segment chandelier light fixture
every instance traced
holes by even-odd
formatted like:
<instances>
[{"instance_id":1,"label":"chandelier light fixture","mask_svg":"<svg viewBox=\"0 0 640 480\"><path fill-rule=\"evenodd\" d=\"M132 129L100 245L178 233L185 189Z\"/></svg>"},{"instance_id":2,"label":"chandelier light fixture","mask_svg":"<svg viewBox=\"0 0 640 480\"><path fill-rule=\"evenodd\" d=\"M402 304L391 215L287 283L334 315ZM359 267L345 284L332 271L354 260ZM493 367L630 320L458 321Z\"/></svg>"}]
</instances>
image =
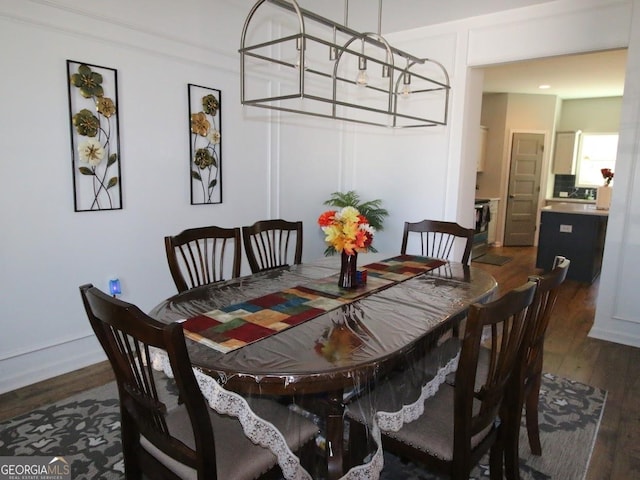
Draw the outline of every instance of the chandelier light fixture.
<instances>
[{"instance_id":1,"label":"chandelier light fixture","mask_svg":"<svg viewBox=\"0 0 640 480\"><path fill-rule=\"evenodd\" d=\"M348 27L349 1L345 0L344 25L301 8L296 0L258 0L246 17L242 32L240 49L241 101L244 105L392 128L409 128L446 125L450 90L449 76L443 65L435 60L417 57L391 46L381 34L382 0L378 2L378 32L358 32Z\"/></svg>"}]
</instances>

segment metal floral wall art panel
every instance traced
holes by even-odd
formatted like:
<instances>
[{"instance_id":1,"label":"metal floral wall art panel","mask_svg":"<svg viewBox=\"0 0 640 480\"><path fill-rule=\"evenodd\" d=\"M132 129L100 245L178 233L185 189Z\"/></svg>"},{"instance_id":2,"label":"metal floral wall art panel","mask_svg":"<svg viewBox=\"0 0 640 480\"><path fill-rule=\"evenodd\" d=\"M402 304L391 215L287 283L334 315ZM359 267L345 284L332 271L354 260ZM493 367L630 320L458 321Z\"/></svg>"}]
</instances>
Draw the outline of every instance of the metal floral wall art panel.
<instances>
[{"instance_id":1,"label":"metal floral wall art panel","mask_svg":"<svg viewBox=\"0 0 640 480\"><path fill-rule=\"evenodd\" d=\"M117 86L117 70L75 61L67 60L72 162L75 212L122 209L121 175L120 166L118 107Z\"/></svg>"},{"instance_id":2,"label":"metal floral wall art panel","mask_svg":"<svg viewBox=\"0 0 640 480\"><path fill-rule=\"evenodd\" d=\"M221 90L188 84L190 140L191 204L217 204L222 203L222 138L221 115Z\"/></svg>"}]
</instances>

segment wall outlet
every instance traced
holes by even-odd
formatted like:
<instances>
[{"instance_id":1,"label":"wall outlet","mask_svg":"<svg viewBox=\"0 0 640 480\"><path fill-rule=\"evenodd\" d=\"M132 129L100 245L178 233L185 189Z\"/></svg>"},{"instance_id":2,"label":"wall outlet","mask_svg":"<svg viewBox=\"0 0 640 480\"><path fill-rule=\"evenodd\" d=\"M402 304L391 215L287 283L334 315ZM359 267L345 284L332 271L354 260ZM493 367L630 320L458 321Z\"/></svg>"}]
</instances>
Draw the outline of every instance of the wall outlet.
<instances>
[{"instance_id":1,"label":"wall outlet","mask_svg":"<svg viewBox=\"0 0 640 480\"><path fill-rule=\"evenodd\" d=\"M563 191L559 192L559 197L563 198L567 198L568 196L568 192L561 192Z\"/></svg>"},{"instance_id":2,"label":"wall outlet","mask_svg":"<svg viewBox=\"0 0 640 480\"><path fill-rule=\"evenodd\" d=\"M572 233L572 225L567 225L561 224L560 227L560 232L563 233Z\"/></svg>"}]
</instances>

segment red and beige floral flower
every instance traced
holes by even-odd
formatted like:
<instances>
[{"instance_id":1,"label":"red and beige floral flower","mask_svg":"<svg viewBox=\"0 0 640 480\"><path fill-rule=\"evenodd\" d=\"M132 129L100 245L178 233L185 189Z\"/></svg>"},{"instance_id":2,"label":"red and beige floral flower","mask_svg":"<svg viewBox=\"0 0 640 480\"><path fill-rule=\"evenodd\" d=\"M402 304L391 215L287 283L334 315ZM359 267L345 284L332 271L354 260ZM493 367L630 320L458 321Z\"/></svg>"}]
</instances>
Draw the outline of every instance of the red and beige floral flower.
<instances>
[{"instance_id":1,"label":"red and beige floral flower","mask_svg":"<svg viewBox=\"0 0 640 480\"><path fill-rule=\"evenodd\" d=\"M325 242L339 253L344 252L349 255L360 252L366 252L369 248L373 240L374 230L370 225L366 217L360 214L356 208L352 207L345 207L339 211L330 210L322 213L318 219L318 223L325 235Z\"/></svg>"}]
</instances>

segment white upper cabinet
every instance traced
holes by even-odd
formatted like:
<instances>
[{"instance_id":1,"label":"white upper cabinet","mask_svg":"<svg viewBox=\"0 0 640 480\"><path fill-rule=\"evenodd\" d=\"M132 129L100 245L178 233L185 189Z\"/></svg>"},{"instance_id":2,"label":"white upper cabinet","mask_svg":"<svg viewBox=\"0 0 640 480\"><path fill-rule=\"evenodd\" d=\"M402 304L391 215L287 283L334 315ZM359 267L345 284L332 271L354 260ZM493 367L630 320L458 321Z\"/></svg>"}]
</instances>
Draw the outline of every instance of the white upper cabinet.
<instances>
[{"instance_id":1,"label":"white upper cabinet","mask_svg":"<svg viewBox=\"0 0 640 480\"><path fill-rule=\"evenodd\" d=\"M576 174L576 164L578 149L580 135L581 131L564 131L556 133L553 164L553 174Z\"/></svg>"}]
</instances>

